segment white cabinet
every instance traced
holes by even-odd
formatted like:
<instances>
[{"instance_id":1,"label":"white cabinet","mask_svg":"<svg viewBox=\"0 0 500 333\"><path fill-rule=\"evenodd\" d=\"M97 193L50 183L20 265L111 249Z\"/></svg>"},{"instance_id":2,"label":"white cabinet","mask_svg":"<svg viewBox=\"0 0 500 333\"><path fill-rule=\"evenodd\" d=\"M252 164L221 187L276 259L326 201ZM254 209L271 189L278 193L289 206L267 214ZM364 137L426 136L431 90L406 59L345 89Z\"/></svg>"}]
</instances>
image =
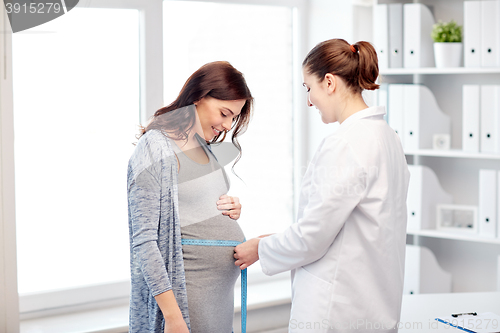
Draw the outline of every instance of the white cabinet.
<instances>
[{"instance_id":1,"label":"white cabinet","mask_svg":"<svg viewBox=\"0 0 500 333\"><path fill-rule=\"evenodd\" d=\"M380 83L408 83L423 84L432 91L441 110L451 118L451 151L423 150L405 151L409 164L426 166L434 170L444 191L453 195L453 204L478 206L479 192L479 169L500 169L500 154L468 153L462 151L462 85L477 85L500 84L500 68L461 68L394 68L382 69ZM434 230L409 231L407 243L424 246L430 249L435 255L440 266L452 275L452 292L467 292L496 291L500 284L500 276L498 264L500 260L500 238L486 239L474 235L448 234ZM439 0L407 1L374 0L374 4L407 3L422 3L430 6L436 21L447 21L454 19L458 24L463 25L463 0Z\"/></svg>"}]
</instances>

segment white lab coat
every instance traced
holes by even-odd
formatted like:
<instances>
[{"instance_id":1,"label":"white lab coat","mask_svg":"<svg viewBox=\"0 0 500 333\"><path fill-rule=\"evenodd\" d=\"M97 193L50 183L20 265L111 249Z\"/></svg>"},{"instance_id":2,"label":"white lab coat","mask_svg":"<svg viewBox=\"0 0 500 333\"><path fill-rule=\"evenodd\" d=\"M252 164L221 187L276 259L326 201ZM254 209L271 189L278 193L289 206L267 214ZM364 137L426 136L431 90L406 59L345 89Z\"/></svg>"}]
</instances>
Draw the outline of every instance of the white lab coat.
<instances>
[{"instance_id":1,"label":"white lab coat","mask_svg":"<svg viewBox=\"0 0 500 333\"><path fill-rule=\"evenodd\" d=\"M292 269L292 308L288 332L396 332L400 315L403 286L407 217L406 200L409 181L409 172L400 139L384 120L385 107L373 107L358 112L346 119L333 134L326 137L320 145L304 176L299 200L298 221L281 233L262 239L259 244L260 263L265 274L271 275Z\"/></svg>"}]
</instances>

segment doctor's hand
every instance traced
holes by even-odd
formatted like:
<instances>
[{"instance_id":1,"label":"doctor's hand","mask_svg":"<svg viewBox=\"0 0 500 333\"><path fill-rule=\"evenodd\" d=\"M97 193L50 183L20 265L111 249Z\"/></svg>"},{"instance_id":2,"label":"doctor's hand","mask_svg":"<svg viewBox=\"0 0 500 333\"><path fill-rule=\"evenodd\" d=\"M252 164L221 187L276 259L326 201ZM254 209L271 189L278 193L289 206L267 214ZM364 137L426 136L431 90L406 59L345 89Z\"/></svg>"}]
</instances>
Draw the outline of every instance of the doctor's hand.
<instances>
[{"instance_id":1,"label":"doctor's hand","mask_svg":"<svg viewBox=\"0 0 500 333\"><path fill-rule=\"evenodd\" d=\"M259 259L258 250L258 246L261 238L253 238L235 247L235 252L234 257L236 260L235 265L240 267L241 270L245 269L254 263Z\"/></svg>"},{"instance_id":2,"label":"doctor's hand","mask_svg":"<svg viewBox=\"0 0 500 333\"><path fill-rule=\"evenodd\" d=\"M228 215L231 218L235 220L236 220L240 217L242 205L240 204L239 199L238 197L233 197L226 195L222 195L217 202L217 208L220 210L227 210L221 213L224 215Z\"/></svg>"}]
</instances>

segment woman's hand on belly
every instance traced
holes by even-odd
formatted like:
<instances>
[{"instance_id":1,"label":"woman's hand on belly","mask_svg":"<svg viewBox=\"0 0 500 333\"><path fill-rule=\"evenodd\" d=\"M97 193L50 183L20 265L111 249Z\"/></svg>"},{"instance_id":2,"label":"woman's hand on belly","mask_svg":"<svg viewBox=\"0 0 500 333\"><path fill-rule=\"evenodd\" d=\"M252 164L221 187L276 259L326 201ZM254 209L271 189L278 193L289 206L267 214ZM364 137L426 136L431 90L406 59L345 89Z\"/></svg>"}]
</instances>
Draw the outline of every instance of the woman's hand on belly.
<instances>
[{"instance_id":1,"label":"woman's hand on belly","mask_svg":"<svg viewBox=\"0 0 500 333\"><path fill-rule=\"evenodd\" d=\"M221 214L226 215L235 220L236 220L240 217L242 205L240 204L239 199L238 197L234 197L226 195L222 195L217 202L217 208L220 210L226 210Z\"/></svg>"}]
</instances>

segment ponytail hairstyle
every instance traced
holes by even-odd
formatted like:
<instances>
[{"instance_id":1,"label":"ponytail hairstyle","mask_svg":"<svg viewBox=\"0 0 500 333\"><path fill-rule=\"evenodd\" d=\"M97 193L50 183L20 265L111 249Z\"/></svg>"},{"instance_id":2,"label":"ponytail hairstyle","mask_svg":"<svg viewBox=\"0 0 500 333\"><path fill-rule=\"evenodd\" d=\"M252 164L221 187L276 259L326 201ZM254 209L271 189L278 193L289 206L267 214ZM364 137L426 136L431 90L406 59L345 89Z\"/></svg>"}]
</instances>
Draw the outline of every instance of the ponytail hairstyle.
<instances>
[{"instance_id":1,"label":"ponytail hairstyle","mask_svg":"<svg viewBox=\"0 0 500 333\"><path fill-rule=\"evenodd\" d=\"M163 132L167 132L176 139L182 139L187 140L189 131L194 127L196 119L196 108L191 105L207 96L221 100L246 100L239 115L234 118L232 125L232 142L239 151L239 154L233 166L241 159L242 150L237 138L246 131L250 120L253 102L253 98L244 78L243 74L236 69L228 61L216 61L204 65L192 74L187 80L176 99L170 104L156 111L146 127L141 127L139 137L151 129L159 129ZM208 144L218 143L224 141L227 132L217 134ZM218 141L222 134L222 139Z\"/></svg>"},{"instance_id":2,"label":"ponytail hairstyle","mask_svg":"<svg viewBox=\"0 0 500 333\"><path fill-rule=\"evenodd\" d=\"M369 43L364 41L360 41L352 45L342 39L330 39L316 45L307 55L302 64L307 73L311 75L315 75L322 81L326 74L330 73L343 79L349 89L354 93L360 93L364 90L375 90L379 88L379 85L375 83L379 74L377 54L373 46Z\"/></svg>"}]
</instances>

